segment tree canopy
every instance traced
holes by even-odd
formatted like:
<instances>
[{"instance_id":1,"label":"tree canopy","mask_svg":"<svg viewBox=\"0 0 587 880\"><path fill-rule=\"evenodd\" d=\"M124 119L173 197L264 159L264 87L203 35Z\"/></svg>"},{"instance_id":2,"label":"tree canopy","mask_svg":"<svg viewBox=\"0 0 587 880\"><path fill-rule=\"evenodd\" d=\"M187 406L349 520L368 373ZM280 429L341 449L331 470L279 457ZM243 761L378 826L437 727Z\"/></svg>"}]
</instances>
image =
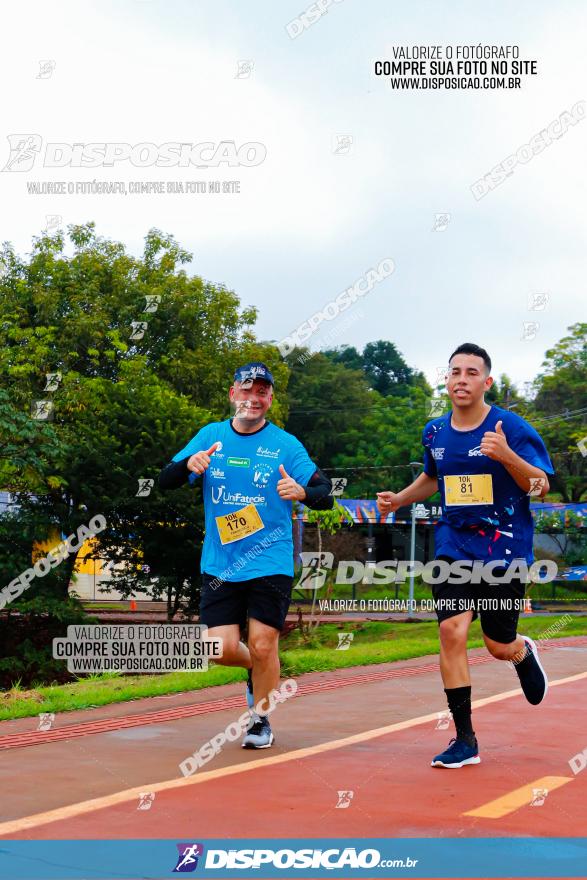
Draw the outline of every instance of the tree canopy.
<instances>
[{"instance_id":1,"label":"tree canopy","mask_svg":"<svg viewBox=\"0 0 587 880\"><path fill-rule=\"evenodd\" d=\"M109 524L100 537L101 550L121 566L117 588L135 592L148 587L162 591L172 603L196 589L199 550L204 528L199 488L185 488L165 496L152 485L162 467L206 423L229 415L227 392L235 367L249 360L265 360L276 378L276 392L270 418L300 438L320 466L348 477L347 497L371 497L381 488L398 489L412 479L408 462L422 460L421 431L429 416L430 387L421 372L406 363L393 341L375 340L359 351L351 345L312 354L302 348L284 361L275 345L258 341L254 335L255 309L241 306L237 293L186 271L192 257L170 236L152 228L146 235L142 257L131 256L122 244L98 236L92 223L70 227L67 234L43 235L34 240L31 253L23 259L6 243L0 253L0 487L16 496L19 511L0 518L0 574L6 582L24 570L32 537L67 536L99 513ZM487 398L528 417L544 437L557 469L551 488L564 501L580 501L587 494L587 325L578 323L547 354L530 394L518 390L506 374L501 376ZM32 588L65 597L75 560L70 557Z\"/></svg>"}]
</instances>

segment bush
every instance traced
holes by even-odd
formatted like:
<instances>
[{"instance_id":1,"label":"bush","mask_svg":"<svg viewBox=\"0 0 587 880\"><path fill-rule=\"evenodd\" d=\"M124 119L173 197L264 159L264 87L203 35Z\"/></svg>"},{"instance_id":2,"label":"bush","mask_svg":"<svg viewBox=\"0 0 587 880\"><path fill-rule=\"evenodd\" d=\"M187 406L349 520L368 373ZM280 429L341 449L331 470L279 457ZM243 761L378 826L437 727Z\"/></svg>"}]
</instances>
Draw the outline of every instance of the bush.
<instances>
[{"instance_id":1,"label":"bush","mask_svg":"<svg viewBox=\"0 0 587 880\"><path fill-rule=\"evenodd\" d=\"M23 687L29 687L34 682L38 684L55 682L60 683L74 680L74 676L69 673L63 660L55 660L52 655L52 638L65 636L68 625L93 623L97 619L88 617L79 600L71 595L66 601L41 594L32 598L15 602L5 611L0 614L0 688L8 689L17 682Z\"/></svg>"}]
</instances>

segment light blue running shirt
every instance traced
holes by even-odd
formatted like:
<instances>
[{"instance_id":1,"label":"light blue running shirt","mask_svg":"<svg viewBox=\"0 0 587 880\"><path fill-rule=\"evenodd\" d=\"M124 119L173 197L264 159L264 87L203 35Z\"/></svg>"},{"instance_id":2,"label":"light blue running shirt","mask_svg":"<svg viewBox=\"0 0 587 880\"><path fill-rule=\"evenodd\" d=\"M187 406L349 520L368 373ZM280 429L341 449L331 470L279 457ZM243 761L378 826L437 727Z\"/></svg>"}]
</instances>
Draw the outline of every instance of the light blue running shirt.
<instances>
[{"instance_id":1,"label":"light blue running shirt","mask_svg":"<svg viewBox=\"0 0 587 880\"><path fill-rule=\"evenodd\" d=\"M201 450L207 451L216 441L222 445L212 454L210 466L203 474L203 490L205 521L205 536L201 559L201 571L225 581L241 581L278 574L293 576L292 502L281 499L275 486L282 477L278 466L283 465L288 475L301 485L306 486L317 469L300 440L268 421L257 433L239 434L228 420L204 426L172 460L177 462ZM192 485L199 476L192 473L188 479Z\"/></svg>"}]
</instances>

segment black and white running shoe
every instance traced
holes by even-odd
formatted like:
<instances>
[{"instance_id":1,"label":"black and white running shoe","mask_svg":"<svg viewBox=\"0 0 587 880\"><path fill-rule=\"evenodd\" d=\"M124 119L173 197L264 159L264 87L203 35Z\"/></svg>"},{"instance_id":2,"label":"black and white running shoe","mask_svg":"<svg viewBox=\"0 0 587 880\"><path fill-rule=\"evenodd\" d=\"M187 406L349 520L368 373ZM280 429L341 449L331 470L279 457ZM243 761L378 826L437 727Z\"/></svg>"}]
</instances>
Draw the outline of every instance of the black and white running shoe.
<instances>
[{"instance_id":1,"label":"black and white running shoe","mask_svg":"<svg viewBox=\"0 0 587 880\"><path fill-rule=\"evenodd\" d=\"M526 652L524 658L517 663L513 664L519 678L523 692L528 702L533 705L538 705L544 698L548 690L548 679L539 659L538 650L535 643L530 637L522 636L526 644Z\"/></svg>"},{"instance_id":2,"label":"black and white running shoe","mask_svg":"<svg viewBox=\"0 0 587 880\"><path fill-rule=\"evenodd\" d=\"M242 747L250 749L260 749L269 748L275 740L267 717L253 715L245 736L242 742Z\"/></svg>"}]
</instances>

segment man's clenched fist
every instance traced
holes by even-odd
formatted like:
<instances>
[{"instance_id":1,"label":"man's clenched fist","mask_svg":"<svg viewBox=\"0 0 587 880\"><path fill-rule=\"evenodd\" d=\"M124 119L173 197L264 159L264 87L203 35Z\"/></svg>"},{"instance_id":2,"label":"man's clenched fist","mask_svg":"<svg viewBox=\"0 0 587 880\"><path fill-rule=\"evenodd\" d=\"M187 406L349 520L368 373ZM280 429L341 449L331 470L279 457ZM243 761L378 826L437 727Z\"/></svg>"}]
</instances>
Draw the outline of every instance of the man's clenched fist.
<instances>
[{"instance_id":1,"label":"man's clenched fist","mask_svg":"<svg viewBox=\"0 0 587 880\"><path fill-rule=\"evenodd\" d=\"M398 494L390 491L386 491L377 493L377 506L378 510L382 515L386 516L390 513L398 510L402 503L398 500Z\"/></svg>"}]
</instances>

